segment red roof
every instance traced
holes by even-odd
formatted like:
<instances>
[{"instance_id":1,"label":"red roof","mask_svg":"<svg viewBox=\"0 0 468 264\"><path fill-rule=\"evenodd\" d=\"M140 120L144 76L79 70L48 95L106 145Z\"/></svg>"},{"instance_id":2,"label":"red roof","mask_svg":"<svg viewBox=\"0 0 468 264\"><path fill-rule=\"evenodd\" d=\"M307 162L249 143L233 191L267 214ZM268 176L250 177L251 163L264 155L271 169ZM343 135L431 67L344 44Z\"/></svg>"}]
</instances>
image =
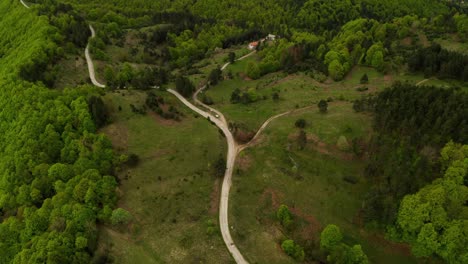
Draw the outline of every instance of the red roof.
<instances>
[{"instance_id":1,"label":"red roof","mask_svg":"<svg viewBox=\"0 0 468 264\"><path fill-rule=\"evenodd\" d=\"M254 41L256 42L252 42L248 45L251 46L257 46L258 45L258 41Z\"/></svg>"}]
</instances>

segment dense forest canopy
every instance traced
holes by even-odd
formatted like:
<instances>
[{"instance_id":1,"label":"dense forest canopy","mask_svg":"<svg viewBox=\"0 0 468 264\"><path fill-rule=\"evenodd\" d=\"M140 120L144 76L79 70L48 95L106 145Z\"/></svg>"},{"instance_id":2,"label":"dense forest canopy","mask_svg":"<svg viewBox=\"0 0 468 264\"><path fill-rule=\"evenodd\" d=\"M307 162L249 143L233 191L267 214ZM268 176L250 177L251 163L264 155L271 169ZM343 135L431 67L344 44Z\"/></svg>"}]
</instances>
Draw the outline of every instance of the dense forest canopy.
<instances>
[{"instance_id":1,"label":"dense forest canopy","mask_svg":"<svg viewBox=\"0 0 468 264\"><path fill-rule=\"evenodd\" d=\"M96 249L97 225L101 223L117 223L131 216L124 209L117 208L115 168L125 157L117 158L108 139L96 131L107 122L104 104L97 90L81 87L60 91L52 89L58 70L57 62L68 55L77 56L87 44L90 33L87 26L90 21L98 29L97 36L89 41L90 49L95 59L110 61L105 49L112 44L123 49L129 32L142 47L144 67L137 68L133 63L126 61L113 68L108 64L102 72L109 89L142 89L159 88L171 81L182 95L189 99L195 90L195 85L188 76L194 64L209 56L218 48L226 48L256 40L270 34L276 35L276 40L257 45L257 59L246 63L245 76L255 80L279 70L286 73L305 72L319 81L341 81L357 65L374 68L379 74L406 71L430 77L446 78L461 83L468 81L468 56L459 50L449 50L432 41L446 36L464 42L468 41L468 10L462 1L416 0L260 0L244 1L222 0L133 0L33 0L31 9L24 8L17 0L0 1L0 135L0 245L0 263L92 263ZM381 92L355 101L353 110L373 112L374 133L368 147L368 162L365 175L371 186L362 207L362 215L367 223L386 228L393 239L410 243L416 256L423 257L436 255L449 263L466 263L467 190L468 152L464 144L468 144L468 95L466 89L419 86L398 82ZM231 103L247 105L261 99L253 87L246 92L236 88L231 95ZM163 114L159 97L151 93L145 103L152 109ZM210 86L224 80L223 72L216 67L210 74ZM294 242L285 244L284 248L295 248ZM427 43L418 40L421 34L427 37ZM130 53L139 54L136 47ZM369 82L367 74L362 82ZM237 54L232 53L231 63Z\"/></svg>"},{"instance_id":2,"label":"dense forest canopy","mask_svg":"<svg viewBox=\"0 0 468 264\"><path fill-rule=\"evenodd\" d=\"M90 91L79 89L60 92L49 89L42 84L49 64L60 51L59 43L61 38L59 30L48 23L48 19L22 7L19 1L0 1L0 40L1 44L0 69L0 132L2 136L0 140L0 263L90 263L92 254L96 246L96 225L98 220L104 222L109 221L116 201L115 189L118 183L112 175L115 159L110 141L102 135L96 135L96 126L86 101Z\"/></svg>"}]
</instances>

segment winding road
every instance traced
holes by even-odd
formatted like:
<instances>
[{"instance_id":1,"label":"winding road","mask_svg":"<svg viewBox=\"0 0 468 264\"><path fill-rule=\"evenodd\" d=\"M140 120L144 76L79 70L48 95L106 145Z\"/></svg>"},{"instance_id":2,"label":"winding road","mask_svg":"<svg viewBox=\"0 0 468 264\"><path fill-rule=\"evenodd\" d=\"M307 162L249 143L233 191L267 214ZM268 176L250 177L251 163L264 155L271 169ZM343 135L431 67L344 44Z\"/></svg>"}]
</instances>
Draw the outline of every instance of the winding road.
<instances>
[{"instance_id":1,"label":"winding road","mask_svg":"<svg viewBox=\"0 0 468 264\"><path fill-rule=\"evenodd\" d=\"M217 117L222 120L223 123L227 125L227 122L223 114L219 111L205 104L198 99L198 94L202 92L202 91L206 89L207 85L204 85L198 89L193 95L193 100L196 104L200 105L209 110L219 116ZM253 51L248 54L237 59L235 60L238 61L239 61L244 59L254 54L257 51ZM232 64L229 62L228 62L227 62L220 68L222 72L228 65Z\"/></svg>"},{"instance_id":2,"label":"winding road","mask_svg":"<svg viewBox=\"0 0 468 264\"><path fill-rule=\"evenodd\" d=\"M221 129L226 137L228 148L226 169L222 186L219 218L221 231L223 239L228 249L235 260L239 264L244 264L248 263L244 258L234 243L229 230L228 217L228 211L229 193L232 182L232 173L238 151L238 147L231 132L230 132L227 124L213 115L198 108L191 103L176 91L171 89L166 90L175 96L184 104L195 112L206 118L211 120L217 127Z\"/></svg>"},{"instance_id":3,"label":"winding road","mask_svg":"<svg viewBox=\"0 0 468 264\"><path fill-rule=\"evenodd\" d=\"M235 260L239 264L248 264L234 243L229 230L228 214L229 194L232 183L232 174L236 159L238 154L245 149L255 144L259 136L264 130L273 120L291 113L304 110L312 107L312 106L291 110L274 116L265 121L251 140L247 143L243 145L238 145L228 127L228 124L223 114L219 111L209 106L198 100L197 95L207 87L204 85L193 94L193 101L203 107L209 110L211 112L207 112L195 106L175 90L169 89L167 91L176 96L181 102L194 111L213 122L217 127L221 129L226 137L228 148L226 167L222 188L220 200L220 208L219 215L220 227L223 239L228 249ZM238 59L241 60L250 56L256 52L254 51ZM221 69L223 70L231 63L225 63Z\"/></svg>"},{"instance_id":4,"label":"winding road","mask_svg":"<svg viewBox=\"0 0 468 264\"><path fill-rule=\"evenodd\" d=\"M87 62L89 74L90 79L93 84L94 85L101 88L105 88L105 85L98 82L95 77L95 71L94 64L90 55L89 48L89 40L85 50L85 57ZM91 39L95 37L95 32L94 28L90 25L89 24L89 28L91 32Z\"/></svg>"}]
</instances>

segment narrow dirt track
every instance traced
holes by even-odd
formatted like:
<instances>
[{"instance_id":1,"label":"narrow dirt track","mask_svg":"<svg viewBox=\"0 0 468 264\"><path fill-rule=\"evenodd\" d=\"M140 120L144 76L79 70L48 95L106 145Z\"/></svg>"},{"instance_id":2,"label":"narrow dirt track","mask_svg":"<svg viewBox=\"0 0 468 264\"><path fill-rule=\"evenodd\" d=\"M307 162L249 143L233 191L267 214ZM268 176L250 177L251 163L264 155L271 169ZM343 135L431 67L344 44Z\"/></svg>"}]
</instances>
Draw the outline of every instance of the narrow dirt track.
<instances>
[{"instance_id":1,"label":"narrow dirt track","mask_svg":"<svg viewBox=\"0 0 468 264\"><path fill-rule=\"evenodd\" d=\"M90 55L89 48L89 41L88 43L85 50L85 57L87 62L89 74L91 81L93 84L94 85L101 88L105 88L105 85L97 81L95 77L95 71L94 64ZM95 32L94 28L90 25L89 24L89 28L91 32L91 39L95 37Z\"/></svg>"},{"instance_id":2,"label":"narrow dirt track","mask_svg":"<svg viewBox=\"0 0 468 264\"><path fill-rule=\"evenodd\" d=\"M229 193L232 182L232 173L238 151L238 147L234 139L232 134L229 130L227 124L213 115L198 108L191 103L177 92L171 89L166 90L177 97L182 103L205 118L210 119L217 127L221 129L226 137L228 148L226 169L223 181L221 193L219 218L221 231L223 239L228 249L235 260L239 264L244 264L248 263L244 258L234 243L229 230L228 215L228 211Z\"/></svg>"},{"instance_id":3,"label":"narrow dirt track","mask_svg":"<svg viewBox=\"0 0 468 264\"><path fill-rule=\"evenodd\" d=\"M209 110L211 112L207 112L195 106L177 92L171 89L166 90L174 95L183 103L188 107L202 116L212 121L217 127L221 129L226 137L228 148L226 168L221 192L219 214L220 227L224 242L237 264L244 264L248 263L244 258L234 243L229 230L228 214L229 194L232 183L232 174L237 156L241 151L255 144L259 136L264 130L273 120L291 113L301 111L309 108L312 106L304 107L305 108L291 110L274 116L265 121L263 125L259 129L256 134L249 143L240 146L236 143L232 134L229 129L228 124L223 114L219 111L201 102L197 97L200 92L206 89L206 85L204 85L195 92L192 98L195 103ZM255 51L237 59L241 60L253 55ZM224 70L231 63L227 63L222 66L221 70Z\"/></svg>"},{"instance_id":4,"label":"narrow dirt track","mask_svg":"<svg viewBox=\"0 0 468 264\"><path fill-rule=\"evenodd\" d=\"M27 9L31 8L22 0L20 0L20 1L24 7L29 8Z\"/></svg>"}]
</instances>

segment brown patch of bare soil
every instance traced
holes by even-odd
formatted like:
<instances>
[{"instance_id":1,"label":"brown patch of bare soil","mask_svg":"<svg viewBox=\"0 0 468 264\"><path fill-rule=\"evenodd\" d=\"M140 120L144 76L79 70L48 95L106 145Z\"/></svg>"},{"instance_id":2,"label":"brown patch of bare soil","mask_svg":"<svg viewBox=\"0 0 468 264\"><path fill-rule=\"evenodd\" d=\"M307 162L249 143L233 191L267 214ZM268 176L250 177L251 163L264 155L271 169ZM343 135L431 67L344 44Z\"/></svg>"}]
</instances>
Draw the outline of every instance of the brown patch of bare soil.
<instances>
[{"instance_id":1,"label":"brown patch of bare soil","mask_svg":"<svg viewBox=\"0 0 468 264\"><path fill-rule=\"evenodd\" d=\"M234 133L234 137L237 142L243 144L248 143L255 135L255 133L250 131L245 131L240 129L236 129Z\"/></svg>"},{"instance_id":2,"label":"brown patch of bare soil","mask_svg":"<svg viewBox=\"0 0 468 264\"><path fill-rule=\"evenodd\" d=\"M281 205L280 201L284 195L278 191L271 188L266 188L262 194L260 198L261 203L262 202L269 198L270 198L272 206L275 210Z\"/></svg>"},{"instance_id":3,"label":"brown patch of bare soil","mask_svg":"<svg viewBox=\"0 0 468 264\"><path fill-rule=\"evenodd\" d=\"M152 111L149 111L148 114L153 119L157 122L156 123L160 124L164 126L172 126L178 123L177 121L170 119L166 119L157 114Z\"/></svg>"},{"instance_id":4,"label":"brown patch of bare soil","mask_svg":"<svg viewBox=\"0 0 468 264\"><path fill-rule=\"evenodd\" d=\"M311 149L316 151L322 154L333 156L343 160L352 160L356 157L351 153L344 152L338 149L336 145L329 145L322 141L321 140L317 135L313 134L307 134L307 142L306 149ZM291 141L295 141L297 137L297 133L296 132L288 135L288 139Z\"/></svg>"},{"instance_id":5,"label":"brown patch of bare soil","mask_svg":"<svg viewBox=\"0 0 468 264\"><path fill-rule=\"evenodd\" d=\"M412 42L412 38L411 37L407 37L405 38L401 41L401 43L402 45L407 46L411 46Z\"/></svg>"},{"instance_id":6,"label":"brown patch of bare soil","mask_svg":"<svg viewBox=\"0 0 468 264\"><path fill-rule=\"evenodd\" d=\"M128 129L122 124L117 122L112 124L111 124L101 129L100 132L101 132L107 135L110 139L111 140L112 144L117 151L123 151L121 152L127 151L128 145Z\"/></svg>"},{"instance_id":7,"label":"brown patch of bare soil","mask_svg":"<svg viewBox=\"0 0 468 264\"><path fill-rule=\"evenodd\" d=\"M213 189L210 195L210 205L209 214L214 215L216 215L218 212L219 207L221 186L220 185L220 180L221 179L217 178L214 183Z\"/></svg>"},{"instance_id":8,"label":"brown patch of bare soil","mask_svg":"<svg viewBox=\"0 0 468 264\"><path fill-rule=\"evenodd\" d=\"M312 215L308 215L303 212L298 208L292 207L294 208L289 208L290 210L293 214L309 223L308 227L303 228L300 233L303 239L319 238L318 237L322 228L322 227L319 221Z\"/></svg>"}]
</instances>

